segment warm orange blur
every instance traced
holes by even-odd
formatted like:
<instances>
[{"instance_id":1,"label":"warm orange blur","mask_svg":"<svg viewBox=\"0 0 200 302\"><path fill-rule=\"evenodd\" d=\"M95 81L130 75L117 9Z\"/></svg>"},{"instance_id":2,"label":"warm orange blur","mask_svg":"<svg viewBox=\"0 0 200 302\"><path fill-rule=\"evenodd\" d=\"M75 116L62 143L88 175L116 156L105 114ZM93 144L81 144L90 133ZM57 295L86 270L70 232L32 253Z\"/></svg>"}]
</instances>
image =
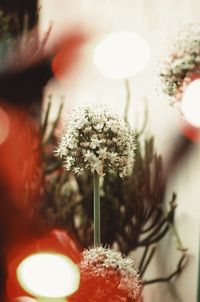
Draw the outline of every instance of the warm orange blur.
<instances>
[{"instance_id":1,"label":"warm orange blur","mask_svg":"<svg viewBox=\"0 0 200 302\"><path fill-rule=\"evenodd\" d=\"M45 51L39 46L33 49L32 43L28 43L20 54L18 59L16 49L13 54L15 58L8 65L9 68L0 73L0 168L0 269L2 281L0 292L0 301L4 302L4 286L7 270L6 263L8 255L19 247L23 247L37 239L48 232L48 227L39 215L35 215L38 203L42 201L44 188L43 181L43 172L41 152L41 111L43 88L55 73L58 78L64 71L70 78L70 72L75 65L79 48L84 40L82 34L75 32L71 34L62 33L62 37L58 35L52 43L46 47ZM29 35L27 41L33 38L37 40L37 29L35 29L27 35ZM64 54L65 64L61 71L59 60L60 58L60 53ZM61 234L57 240L62 241ZM55 71L51 70L54 65ZM52 66L52 57L54 62Z\"/></svg>"}]
</instances>

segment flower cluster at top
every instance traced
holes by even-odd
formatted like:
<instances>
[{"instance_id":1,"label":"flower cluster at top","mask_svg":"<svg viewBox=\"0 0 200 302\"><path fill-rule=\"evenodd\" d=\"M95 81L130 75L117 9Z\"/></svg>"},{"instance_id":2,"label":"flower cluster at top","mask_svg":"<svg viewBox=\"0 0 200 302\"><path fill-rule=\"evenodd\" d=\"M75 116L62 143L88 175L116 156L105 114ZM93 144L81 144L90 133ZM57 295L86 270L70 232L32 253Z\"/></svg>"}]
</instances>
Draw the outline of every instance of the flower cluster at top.
<instances>
[{"instance_id":1,"label":"flower cluster at top","mask_svg":"<svg viewBox=\"0 0 200 302\"><path fill-rule=\"evenodd\" d=\"M121 253L117 251L101 247L95 247L90 249L83 251L83 257L81 262L79 266L81 276L81 280L80 287L77 293L74 297L75 301L102 302L106 301L109 302L135 302L139 301L142 289L141 283L139 280L136 267L134 262L131 258L127 257L123 257Z\"/></svg>"},{"instance_id":2,"label":"flower cluster at top","mask_svg":"<svg viewBox=\"0 0 200 302\"><path fill-rule=\"evenodd\" d=\"M135 149L134 135L128 124L116 114L112 113L108 108L104 106L85 105L73 111L68 121L66 130L61 137L56 153L63 159L65 169L72 171L76 174L82 174L86 171L96 172L100 176L104 175L106 171L111 170L116 171L122 177L128 175L133 166Z\"/></svg>"},{"instance_id":3,"label":"flower cluster at top","mask_svg":"<svg viewBox=\"0 0 200 302\"><path fill-rule=\"evenodd\" d=\"M160 75L163 86L163 92L169 96L176 100L180 100L185 90L190 82L195 79L200 77L200 24L190 24L182 29L178 34L171 48L170 53L167 59L163 63L161 69Z\"/></svg>"}]
</instances>

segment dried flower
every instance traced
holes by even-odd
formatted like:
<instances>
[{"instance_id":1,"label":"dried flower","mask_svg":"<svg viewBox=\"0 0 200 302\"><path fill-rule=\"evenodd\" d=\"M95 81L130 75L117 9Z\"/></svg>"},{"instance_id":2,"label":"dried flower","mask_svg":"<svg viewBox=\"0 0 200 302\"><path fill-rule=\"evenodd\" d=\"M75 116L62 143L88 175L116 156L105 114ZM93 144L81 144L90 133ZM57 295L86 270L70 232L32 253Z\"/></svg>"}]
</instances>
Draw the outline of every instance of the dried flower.
<instances>
[{"instance_id":1,"label":"dried flower","mask_svg":"<svg viewBox=\"0 0 200 302\"><path fill-rule=\"evenodd\" d=\"M123 257L121 253L117 251L101 247L96 247L83 251L83 258L80 264L81 282L80 287L77 293L73 298L77 302L81 301L96 302L129 302L127 301L136 302L140 298L142 287L140 282L138 276L134 261L128 257Z\"/></svg>"},{"instance_id":2,"label":"dried flower","mask_svg":"<svg viewBox=\"0 0 200 302\"><path fill-rule=\"evenodd\" d=\"M180 100L184 91L195 75L195 78L200 76L200 24L190 24L183 28L178 34L171 48L170 53L166 61L163 62L161 69L160 75L163 85L163 91L169 96L176 100Z\"/></svg>"},{"instance_id":3,"label":"dried flower","mask_svg":"<svg viewBox=\"0 0 200 302\"><path fill-rule=\"evenodd\" d=\"M92 106L86 105L73 111L67 125L66 130L61 137L57 152L57 154L63 159L65 170L70 170L77 174L82 174L87 170L92 172L96 171L99 176L103 176L108 169L118 172L121 177L126 176L132 168L134 160L134 151L135 147L133 131L130 128L118 115L111 112L107 107L101 106Z\"/></svg>"}]
</instances>

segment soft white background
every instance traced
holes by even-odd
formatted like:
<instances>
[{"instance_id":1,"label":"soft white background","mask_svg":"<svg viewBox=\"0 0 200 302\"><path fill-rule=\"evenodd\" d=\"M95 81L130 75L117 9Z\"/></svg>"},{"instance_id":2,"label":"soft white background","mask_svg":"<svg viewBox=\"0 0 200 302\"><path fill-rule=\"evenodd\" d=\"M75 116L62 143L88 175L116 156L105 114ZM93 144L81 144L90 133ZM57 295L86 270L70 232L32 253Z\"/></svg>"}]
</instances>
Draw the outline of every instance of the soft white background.
<instances>
[{"instance_id":1,"label":"soft white background","mask_svg":"<svg viewBox=\"0 0 200 302\"><path fill-rule=\"evenodd\" d=\"M41 0L41 26L42 32L46 31L52 20L54 25L53 32L60 33L64 28L68 29L74 26L85 28L86 32L101 33L119 30L135 31L143 36L149 44L152 52L151 62L144 71L136 77L130 79L132 92L131 109L129 115L130 122L136 125L136 118L141 121L143 100L147 99L150 114L147 132L156 136L156 149L165 157L174 143L174 138L178 131L179 123L178 117L175 111L162 96L157 95L156 66L159 59L165 51L169 36L178 30L181 26L191 22L200 22L200 0L195 0ZM200 190L199 186L200 172L200 149L198 144L193 153L176 172L169 186L167 199L171 198L171 193L174 189L178 195L178 204L176 220L179 233L184 245L189 248L190 262L182 275L173 283L176 289L177 298L173 294L173 290L167 284L150 286L145 289L145 302L170 302L174 301L191 302L196 301L197 270L200 221ZM92 51L90 45L84 49L85 55L79 75L74 82L66 81L66 87L52 85L47 92L53 92L55 99L55 112L56 112L59 96L65 94L67 107L71 107L85 100L92 100L98 103L107 103L115 108L119 113L123 114L125 93L123 81L109 80L98 73L92 63ZM151 277L162 276L174 269L177 258L175 240L169 236L160 246L150 273ZM138 111L140 116L138 119Z\"/></svg>"}]
</instances>

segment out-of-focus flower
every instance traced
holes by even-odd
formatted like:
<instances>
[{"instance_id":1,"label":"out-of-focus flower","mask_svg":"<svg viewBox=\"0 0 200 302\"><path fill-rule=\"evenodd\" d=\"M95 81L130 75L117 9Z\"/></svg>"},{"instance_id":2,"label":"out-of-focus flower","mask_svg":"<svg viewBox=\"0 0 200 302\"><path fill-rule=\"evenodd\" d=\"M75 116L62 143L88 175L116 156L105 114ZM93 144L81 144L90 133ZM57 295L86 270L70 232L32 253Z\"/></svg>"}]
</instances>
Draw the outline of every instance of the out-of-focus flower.
<instances>
[{"instance_id":1,"label":"out-of-focus flower","mask_svg":"<svg viewBox=\"0 0 200 302\"><path fill-rule=\"evenodd\" d=\"M142 289L141 283L139 280L134 261L128 257L123 257L121 253L117 251L101 247L96 247L86 250L84 250L82 254L83 258L79 265L81 276L81 283L78 291L70 301L74 301L103 302L103 301L110 302L134 302L139 301Z\"/></svg>"},{"instance_id":2,"label":"out-of-focus flower","mask_svg":"<svg viewBox=\"0 0 200 302\"><path fill-rule=\"evenodd\" d=\"M161 80L163 84L163 92L165 93L174 100L180 100L188 84L193 80L200 77L200 24L189 24L180 31L176 37L174 43L172 43L170 51L168 57L162 64L160 74Z\"/></svg>"},{"instance_id":3,"label":"out-of-focus flower","mask_svg":"<svg viewBox=\"0 0 200 302\"><path fill-rule=\"evenodd\" d=\"M86 105L73 111L69 120L65 131L61 138L56 153L63 159L65 170L70 170L77 174L82 174L87 170L94 172L96 171L99 176L104 175L107 170L112 170L117 172L122 177L126 176L132 168L134 160L134 153L135 145L133 132L129 126L118 115L111 112L107 107L101 106Z\"/></svg>"}]
</instances>

